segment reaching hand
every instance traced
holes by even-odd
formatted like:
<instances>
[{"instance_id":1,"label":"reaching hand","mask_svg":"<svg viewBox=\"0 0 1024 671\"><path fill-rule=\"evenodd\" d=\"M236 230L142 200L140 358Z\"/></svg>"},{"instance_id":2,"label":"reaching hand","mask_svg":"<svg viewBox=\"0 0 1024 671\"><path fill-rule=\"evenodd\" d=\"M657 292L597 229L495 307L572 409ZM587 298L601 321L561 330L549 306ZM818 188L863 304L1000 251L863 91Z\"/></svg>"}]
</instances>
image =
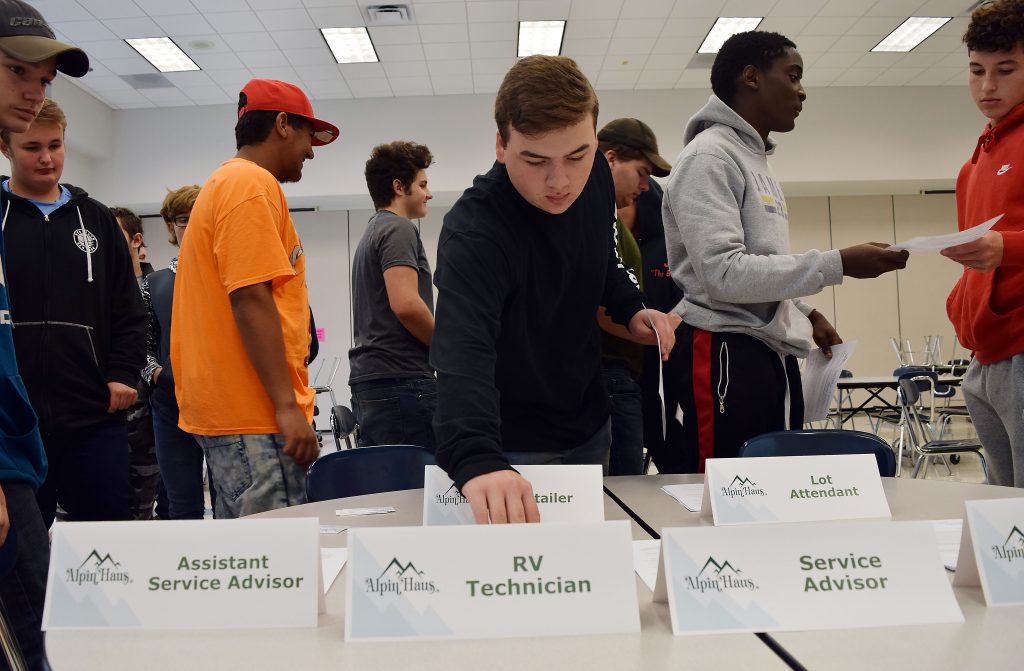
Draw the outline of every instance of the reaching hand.
<instances>
[{"instance_id":1,"label":"reaching hand","mask_svg":"<svg viewBox=\"0 0 1024 671\"><path fill-rule=\"evenodd\" d=\"M1004 241L1001 233L989 230L980 238L972 242L943 249L940 253L945 256L967 267L983 272L990 272L1001 265L1003 255Z\"/></svg>"},{"instance_id":2,"label":"reaching hand","mask_svg":"<svg viewBox=\"0 0 1024 671\"><path fill-rule=\"evenodd\" d=\"M501 470L484 474L470 479L462 488L462 493L469 501L476 523L480 524L529 523L540 522L540 516L533 492L531 484L518 473L512 470Z\"/></svg>"},{"instance_id":3,"label":"reaching hand","mask_svg":"<svg viewBox=\"0 0 1024 671\"><path fill-rule=\"evenodd\" d=\"M840 249L844 275L855 278L875 278L886 272L905 268L909 254L907 250L893 251L887 250L888 244L873 242Z\"/></svg>"}]
</instances>

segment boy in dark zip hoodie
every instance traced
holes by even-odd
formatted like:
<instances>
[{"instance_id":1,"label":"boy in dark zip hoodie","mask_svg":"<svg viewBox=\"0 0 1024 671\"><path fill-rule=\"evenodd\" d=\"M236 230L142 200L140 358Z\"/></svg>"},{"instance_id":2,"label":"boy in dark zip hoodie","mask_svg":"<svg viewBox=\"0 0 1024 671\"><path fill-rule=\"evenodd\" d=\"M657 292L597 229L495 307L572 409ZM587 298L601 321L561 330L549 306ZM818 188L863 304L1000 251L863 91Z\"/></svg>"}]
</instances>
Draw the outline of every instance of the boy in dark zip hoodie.
<instances>
[{"instance_id":1,"label":"boy in dark zip hoodie","mask_svg":"<svg viewBox=\"0 0 1024 671\"><path fill-rule=\"evenodd\" d=\"M767 161L775 147L768 134L792 131L807 95L802 86L803 62L793 42L778 33L755 31L736 34L724 43L710 71L714 96L685 126L685 147L676 162L666 188L663 215L671 275L685 295L676 308L683 321L666 372L678 382L684 434L691 447L688 463L678 463L679 470L703 472L707 457L734 457L747 439L768 432L803 427L803 399L797 360L818 345L828 357L841 339L825 317L799 299L841 282L843 277L871 278L906 266L907 252L885 251L886 244L870 243L837 250L790 253L788 235L788 213L783 193Z\"/></svg>"},{"instance_id":2,"label":"boy in dark zip hoodie","mask_svg":"<svg viewBox=\"0 0 1024 671\"><path fill-rule=\"evenodd\" d=\"M53 521L58 502L73 520L130 520L133 494L129 478L129 455L125 411L137 397L135 386L145 362L144 337L146 314L133 274L129 251L118 223L107 208L76 187L58 183L63 169L65 116L55 102L46 99L36 120L24 133L0 132L0 149L11 161L12 177L0 182L0 209L3 215L5 241L10 257L6 266L18 364L40 423L50 471L37 496L46 524Z\"/></svg>"},{"instance_id":3,"label":"boy in dark zip hoodie","mask_svg":"<svg viewBox=\"0 0 1024 671\"><path fill-rule=\"evenodd\" d=\"M37 419L18 371L14 348L12 323L3 265L8 257L0 235L0 554L14 555L13 567L0 577L0 601L28 670L33 671L46 667L41 624L49 557L48 537L34 493L45 477L47 465ZM17 0L0 0L0 130L18 132L26 131L45 100L46 85L54 79L58 70L70 76L81 77L88 71L88 58L80 49L55 41L53 32L35 8Z\"/></svg>"}]
</instances>

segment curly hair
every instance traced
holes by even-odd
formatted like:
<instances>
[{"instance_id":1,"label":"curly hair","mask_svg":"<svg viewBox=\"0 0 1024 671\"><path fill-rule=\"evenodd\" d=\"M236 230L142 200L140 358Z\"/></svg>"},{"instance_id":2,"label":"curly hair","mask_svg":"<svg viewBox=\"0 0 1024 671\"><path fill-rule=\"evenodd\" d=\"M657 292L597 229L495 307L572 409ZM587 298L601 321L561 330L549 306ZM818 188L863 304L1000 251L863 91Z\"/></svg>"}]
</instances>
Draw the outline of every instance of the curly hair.
<instances>
[{"instance_id":1,"label":"curly hair","mask_svg":"<svg viewBox=\"0 0 1024 671\"><path fill-rule=\"evenodd\" d=\"M1011 51L1019 45L1024 47L1024 0L997 0L980 6L972 14L970 23L962 39L969 51L999 52Z\"/></svg>"},{"instance_id":2,"label":"curly hair","mask_svg":"<svg viewBox=\"0 0 1024 671\"><path fill-rule=\"evenodd\" d=\"M369 192L376 208L381 209L388 207L394 200L393 182L396 178L402 183L404 192L408 192L418 172L427 169L433 161L433 156L426 146L406 141L397 141L386 144L378 145L372 150L371 155L365 166L365 176Z\"/></svg>"},{"instance_id":3,"label":"curly hair","mask_svg":"<svg viewBox=\"0 0 1024 671\"><path fill-rule=\"evenodd\" d=\"M762 71L768 70L774 60L782 56L787 48L796 48L795 43L779 33L762 31L749 31L734 35L724 42L714 61L711 71L711 83L714 94L728 105L732 105L737 90L738 80L745 67L751 65Z\"/></svg>"}]
</instances>

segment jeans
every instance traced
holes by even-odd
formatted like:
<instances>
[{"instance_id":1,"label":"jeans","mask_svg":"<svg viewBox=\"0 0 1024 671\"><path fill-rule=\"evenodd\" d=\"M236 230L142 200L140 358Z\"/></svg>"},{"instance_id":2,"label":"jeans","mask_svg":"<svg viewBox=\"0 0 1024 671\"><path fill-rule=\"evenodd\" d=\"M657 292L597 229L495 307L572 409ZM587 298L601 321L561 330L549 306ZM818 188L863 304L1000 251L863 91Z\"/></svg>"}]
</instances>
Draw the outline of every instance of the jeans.
<instances>
[{"instance_id":1,"label":"jeans","mask_svg":"<svg viewBox=\"0 0 1024 671\"><path fill-rule=\"evenodd\" d=\"M641 475L643 468L643 401L640 387L625 363L604 361L602 365L602 374L611 413L611 430L612 440L610 450L609 475Z\"/></svg>"},{"instance_id":2,"label":"jeans","mask_svg":"<svg viewBox=\"0 0 1024 671\"><path fill-rule=\"evenodd\" d=\"M12 528L17 536L17 557L13 569L7 574L0 577L0 600L28 667L32 671L42 669L45 656L41 627L49 558L49 538L32 489L26 482L5 480L2 484ZM8 668L0 654L0 669Z\"/></svg>"},{"instance_id":3,"label":"jeans","mask_svg":"<svg viewBox=\"0 0 1024 671\"><path fill-rule=\"evenodd\" d=\"M49 470L45 481L36 495L47 528L55 518L58 502L66 512L68 521L115 521L133 519L134 491L130 480L129 449L126 423L124 419L113 419L65 434L44 436L44 444L49 464Z\"/></svg>"},{"instance_id":4,"label":"jeans","mask_svg":"<svg viewBox=\"0 0 1024 671\"><path fill-rule=\"evenodd\" d=\"M407 444L421 446L434 453L436 446L432 423L437 404L437 387L435 378L390 378L356 383L352 385L352 410L359 428L357 443L360 447L379 445Z\"/></svg>"},{"instance_id":5,"label":"jeans","mask_svg":"<svg viewBox=\"0 0 1024 671\"><path fill-rule=\"evenodd\" d=\"M203 476L203 450L196 437L178 428L178 407L173 395L154 393L150 399L157 454L161 476L166 493L169 519L202 519L205 511Z\"/></svg>"},{"instance_id":6,"label":"jeans","mask_svg":"<svg viewBox=\"0 0 1024 671\"><path fill-rule=\"evenodd\" d=\"M306 503L305 484L305 471L293 459L282 452L284 442L282 434L238 434L218 436L194 436L204 451L217 495L215 509L217 518L233 518Z\"/></svg>"},{"instance_id":7,"label":"jeans","mask_svg":"<svg viewBox=\"0 0 1024 671\"><path fill-rule=\"evenodd\" d=\"M564 451L554 452L505 451L504 454L512 465L574 465L601 464L606 475L609 467L609 447L611 439L610 421L603 424L598 431L581 444Z\"/></svg>"}]
</instances>

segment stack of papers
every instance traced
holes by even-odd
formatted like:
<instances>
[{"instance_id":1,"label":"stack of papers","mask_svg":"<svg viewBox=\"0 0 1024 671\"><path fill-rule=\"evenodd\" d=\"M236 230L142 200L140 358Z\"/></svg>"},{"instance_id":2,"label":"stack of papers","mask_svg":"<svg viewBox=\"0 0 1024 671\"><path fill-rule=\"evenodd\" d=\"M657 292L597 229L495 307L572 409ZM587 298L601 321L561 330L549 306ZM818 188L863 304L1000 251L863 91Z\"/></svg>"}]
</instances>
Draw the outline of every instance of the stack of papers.
<instances>
[{"instance_id":1,"label":"stack of papers","mask_svg":"<svg viewBox=\"0 0 1024 671\"><path fill-rule=\"evenodd\" d=\"M702 484L691 484L669 485L663 486L661 489L678 501L686 509L691 512L700 512L703 496L703 491L704 485Z\"/></svg>"}]
</instances>

